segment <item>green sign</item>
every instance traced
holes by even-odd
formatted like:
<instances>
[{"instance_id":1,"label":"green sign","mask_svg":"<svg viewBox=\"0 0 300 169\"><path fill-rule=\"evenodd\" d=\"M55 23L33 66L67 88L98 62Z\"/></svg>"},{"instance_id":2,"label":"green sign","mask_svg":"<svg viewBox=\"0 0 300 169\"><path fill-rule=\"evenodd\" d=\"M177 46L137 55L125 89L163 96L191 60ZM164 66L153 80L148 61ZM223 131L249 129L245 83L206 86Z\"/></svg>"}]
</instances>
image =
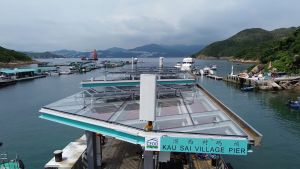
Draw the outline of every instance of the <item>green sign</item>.
<instances>
[{"instance_id":1,"label":"green sign","mask_svg":"<svg viewBox=\"0 0 300 169\"><path fill-rule=\"evenodd\" d=\"M246 139L231 139L199 138L185 138L169 137L165 136L160 138L160 151L171 152L178 152L197 153L218 154L240 155L247 155L247 150L248 140Z\"/></svg>"}]
</instances>

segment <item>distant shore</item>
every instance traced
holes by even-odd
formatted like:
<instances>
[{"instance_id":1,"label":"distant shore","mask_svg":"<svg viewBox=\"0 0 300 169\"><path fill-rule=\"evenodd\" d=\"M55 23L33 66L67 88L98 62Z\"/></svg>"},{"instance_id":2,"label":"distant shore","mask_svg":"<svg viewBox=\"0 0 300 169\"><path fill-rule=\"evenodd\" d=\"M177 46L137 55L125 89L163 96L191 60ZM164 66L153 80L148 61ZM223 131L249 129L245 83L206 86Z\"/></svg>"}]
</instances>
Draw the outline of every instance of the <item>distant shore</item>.
<instances>
[{"instance_id":1,"label":"distant shore","mask_svg":"<svg viewBox=\"0 0 300 169\"><path fill-rule=\"evenodd\" d=\"M249 64L258 64L261 63L257 60L252 60L238 59L229 59L229 61L238 63Z\"/></svg>"},{"instance_id":2,"label":"distant shore","mask_svg":"<svg viewBox=\"0 0 300 169\"><path fill-rule=\"evenodd\" d=\"M198 56L197 59L206 60L226 60L237 63L246 64L256 64L261 63L257 60L253 60L239 59L235 59L232 57L219 57L209 56L205 56L201 55L203 56Z\"/></svg>"},{"instance_id":3,"label":"distant shore","mask_svg":"<svg viewBox=\"0 0 300 169\"><path fill-rule=\"evenodd\" d=\"M0 68L12 68L17 67L24 66L32 64L37 64L41 62L34 60L31 61L21 61L6 63L0 62Z\"/></svg>"}]
</instances>

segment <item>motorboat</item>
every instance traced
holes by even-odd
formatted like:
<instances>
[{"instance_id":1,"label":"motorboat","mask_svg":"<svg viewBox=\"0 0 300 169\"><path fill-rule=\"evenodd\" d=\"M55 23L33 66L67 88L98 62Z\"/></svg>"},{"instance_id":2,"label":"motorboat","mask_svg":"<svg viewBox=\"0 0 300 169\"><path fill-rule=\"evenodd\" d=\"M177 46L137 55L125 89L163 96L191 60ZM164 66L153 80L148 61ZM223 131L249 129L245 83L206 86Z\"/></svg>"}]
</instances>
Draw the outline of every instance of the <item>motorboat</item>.
<instances>
[{"instance_id":1,"label":"motorboat","mask_svg":"<svg viewBox=\"0 0 300 169\"><path fill-rule=\"evenodd\" d=\"M211 65L210 69L213 70L217 70L217 65Z\"/></svg>"},{"instance_id":2,"label":"motorboat","mask_svg":"<svg viewBox=\"0 0 300 169\"><path fill-rule=\"evenodd\" d=\"M249 78L249 77L248 73L242 72L244 73L239 73L239 77L242 78Z\"/></svg>"},{"instance_id":3,"label":"motorboat","mask_svg":"<svg viewBox=\"0 0 300 169\"><path fill-rule=\"evenodd\" d=\"M59 75L67 75L72 74L71 70L67 69L69 70L64 70L60 72L59 71Z\"/></svg>"},{"instance_id":4,"label":"motorboat","mask_svg":"<svg viewBox=\"0 0 300 169\"><path fill-rule=\"evenodd\" d=\"M8 157L7 153L0 153L0 169L24 169L25 167L24 163L18 158L18 156L15 157L17 158L10 160L9 161ZM2 142L0 142L0 147L2 146Z\"/></svg>"},{"instance_id":5,"label":"motorboat","mask_svg":"<svg viewBox=\"0 0 300 169\"><path fill-rule=\"evenodd\" d=\"M4 77L0 77L0 87L8 86L9 85L16 84L16 80L10 78Z\"/></svg>"},{"instance_id":6,"label":"motorboat","mask_svg":"<svg viewBox=\"0 0 300 169\"><path fill-rule=\"evenodd\" d=\"M60 75L59 72L55 71L53 71L48 74L51 76L59 76Z\"/></svg>"},{"instance_id":7,"label":"motorboat","mask_svg":"<svg viewBox=\"0 0 300 169\"><path fill-rule=\"evenodd\" d=\"M176 62L178 63L173 67L180 69L182 64L180 62Z\"/></svg>"},{"instance_id":8,"label":"motorboat","mask_svg":"<svg viewBox=\"0 0 300 169\"><path fill-rule=\"evenodd\" d=\"M189 57L187 57L183 59L180 70L183 71L191 71L194 67L193 62L194 64L194 62L193 58Z\"/></svg>"},{"instance_id":9,"label":"motorboat","mask_svg":"<svg viewBox=\"0 0 300 169\"><path fill-rule=\"evenodd\" d=\"M203 68L203 75L213 75L214 74L213 70L212 70L207 66ZM201 73L201 70L200 71Z\"/></svg>"},{"instance_id":10,"label":"motorboat","mask_svg":"<svg viewBox=\"0 0 300 169\"><path fill-rule=\"evenodd\" d=\"M252 86L245 86L247 87L242 87L241 90L244 91L253 91L254 89L254 87Z\"/></svg>"},{"instance_id":11,"label":"motorboat","mask_svg":"<svg viewBox=\"0 0 300 169\"><path fill-rule=\"evenodd\" d=\"M297 97L297 100L291 101L290 100L288 104L290 108L295 109L300 109L300 97Z\"/></svg>"}]
</instances>

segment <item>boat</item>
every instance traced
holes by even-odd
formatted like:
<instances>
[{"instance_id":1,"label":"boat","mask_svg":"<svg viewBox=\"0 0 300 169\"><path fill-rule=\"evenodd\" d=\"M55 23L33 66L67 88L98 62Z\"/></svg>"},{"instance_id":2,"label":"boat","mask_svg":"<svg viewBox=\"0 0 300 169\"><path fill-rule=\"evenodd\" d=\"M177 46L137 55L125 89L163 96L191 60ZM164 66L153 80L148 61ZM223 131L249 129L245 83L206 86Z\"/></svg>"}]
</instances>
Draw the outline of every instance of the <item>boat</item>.
<instances>
[{"instance_id":1,"label":"boat","mask_svg":"<svg viewBox=\"0 0 300 169\"><path fill-rule=\"evenodd\" d=\"M203 74L206 75L213 75L214 74L213 70L212 70L208 67L207 66L203 68Z\"/></svg>"},{"instance_id":2,"label":"boat","mask_svg":"<svg viewBox=\"0 0 300 169\"><path fill-rule=\"evenodd\" d=\"M241 90L244 91L253 91L254 89L254 87L252 86L245 86L247 87L242 87Z\"/></svg>"},{"instance_id":3,"label":"boat","mask_svg":"<svg viewBox=\"0 0 300 169\"><path fill-rule=\"evenodd\" d=\"M297 97L297 100L291 101L290 100L288 104L290 108L295 109L300 109L300 97Z\"/></svg>"},{"instance_id":4,"label":"boat","mask_svg":"<svg viewBox=\"0 0 300 169\"><path fill-rule=\"evenodd\" d=\"M242 72L243 73L239 73L239 77L242 78L249 78L249 77L248 73ZM252 76L253 80L255 79L259 79L255 76Z\"/></svg>"},{"instance_id":5,"label":"boat","mask_svg":"<svg viewBox=\"0 0 300 169\"><path fill-rule=\"evenodd\" d=\"M59 72L55 71L53 71L48 74L51 76L59 76L60 75Z\"/></svg>"},{"instance_id":6,"label":"boat","mask_svg":"<svg viewBox=\"0 0 300 169\"><path fill-rule=\"evenodd\" d=\"M9 78L1 77L0 80L0 87L2 87L10 85L16 84L17 81L13 79Z\"/></svg>"},{"instance_id":7,"label":"boat","mask_svg":"<svg viewBox=\"0 0 300 169\"><path fill-rule=\"evenodd\" d=\"M38 69L30 68L16 68L12 69L0 69L0 73L2 78L3 76L9 78L13 80L19 81L26 80L33 80L31 79L46 77L46 75L41 73L38 73Z\"/></svg>"},{"instance_id":8,"label":"boat","mask_svg":"<svg viewBox=\"0 0 300 169\"><path fill-rule=\"evenodd\" d=\"M217 65L211 65L210 69L213 70L217 70Z\"/></svg>"},{"instance_id":9,"label":"boat","mask_svg":"<svg viewBox=\"0 0 300 169\"><path fill-rule=\"evenodd\" d=\"M81 59L83 61L87 60L88 59L84 56L82 56Z\"/></svg>"},{"instance_id":10,"label":"boat","mask_svg":"<svg viewBox=\"0 0 300 169\"><path fill-rule=\"evenodd\" d=\"M187 58L184 58L182 63L181 66L180 70L183 71L190 71L194 68L193 64L194 62L193 58L189 57L185 57Z\"/></svg>"},{"instance_id":11,"label":"boat","mask_svg":"<svg viewBox=\"0 0 300 169\"><path fill-rule=\"evenodd\" d=\"M203 69L199 69L201 70L199 71L201 76L205 75L204 74L204 70Z\"/></svg>"},{"instance_id":12,"label":"boat","mask_svg":"<svg viewBox=\"0 0 300 169\"><path fill-rule=\"evenodd\" d=\"M59 75L67 75L72 74L71 70L64 70L60 72L59 71Z\"/></svg>"},{"instance_id":13,"label":"boat","mask_svg":"<svg viewBox=\"0 0 300 169\"><path fill-rule=\"evenodd\" d=\"M176 62L178 63L173 67L180 69L181 67L181 63L180 62Z\"/></svg>"},{"instance_id":14,"label":"boat","mask_svg":"<svg viewBox=\"0 0 300 169\"><path fill-rule=\"evenodd\" d=\"M87 59L89 60L92 60L97 61L98 59L98 57L96 49L94 49L94 51L92 53L92 58Z\"/></svg>"},{"instance_id":15,"label":"boat","mask_svg":"<svg viewBox=\"0 0 300 169\"><path fill-rule=\"evenodd\" d=\"M8 157L7 153L0 153L0 169L25 169L25 166L23 162L18 157L14 158L16 159L8 160ZM0 146L1 148L2 144L0 141Z\"/></svg>"}]
</instances>

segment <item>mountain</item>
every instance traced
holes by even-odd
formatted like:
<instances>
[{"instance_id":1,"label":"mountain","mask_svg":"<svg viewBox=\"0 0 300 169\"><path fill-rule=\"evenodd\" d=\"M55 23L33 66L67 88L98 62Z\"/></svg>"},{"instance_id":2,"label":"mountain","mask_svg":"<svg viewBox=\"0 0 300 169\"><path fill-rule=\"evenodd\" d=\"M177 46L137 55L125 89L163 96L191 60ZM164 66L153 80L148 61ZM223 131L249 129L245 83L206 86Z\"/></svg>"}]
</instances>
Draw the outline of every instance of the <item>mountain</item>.
<instances>
[{"instance_id":1,"label":"mountain","mask_svg":"<svg viewBox=\"0 0 300 169\"><path fill-rule=\"evenodd\" d=\"M117 47L113 47L108 49L105 51L116 52L122 52L127 50L122 48Z\"/></svg>"},{"instance_id":2,"label":"mountain","mask_svg":"<svg viewBox=\"0 0 300 169\"><path fill-rule=\"evenodd\" d=\"M197 57L201 55L218 57L227 56L233 56L237 58L252 59L254 60L259 58L262 53L262 48L267 45L275 41L281 40L291 35L298 28L294 27L289 28L284 28L276 29L272 31L269 31L259 28L246 29L241 31L233 36L225 40L212 43L200 51L192 55L193 57Z\"/></svg>"},{"instance_id":3,"label":"mountain","mask_svg":"<svg viewBox=\"0 0 300 169\"><path fill-rule=\"evenodd\" d=\"M300 28L296 29L291 35L284 39L278 40L263 46L262 49L262 53L259 59L261 63L268 64L268 62L272 62L272 67L275 68L280 71L284 71L299 74L300 72Z\"/></svg>"},{"instance_id":4,"label":"mountain","mask_svg":"<svg viewBox=\"0 0 300 169\"><path fill-rule=\"evenodd\" d=\"M171 48L179 50L185 54L183 55L191 55L189 54L194 53L204 48L206 46L202 45L172 45L170 46L164 46L167 48Z\"/></svg>"},{"instance_id":5,"label":"mountain","mask_svg":"<svg viewBox=\"0 0 300 169\"><path fill-rule=\"evenodd\" d=\"M165 56L163 57L181 57L189 55L197 51L202 48L204 47L200 45L163 45L153 44L149 44L147 45L146 45L130 49L132 51L141 51L150 53L154 56L153 57Z\"/></svg>"},{"instance_id":6,"label":"mountain","mask_svg":"<svg viewBox=\"0 0 300 169\"><path fill-rule=\"evenodd\" d=\"M24 52L25 54L33 58L44 58L42 59L49 58L64 58L64 56L55 54L50 52L39 52L41 53L35 52Z\"/></svg>"},{"instance_id":7,"label":"mountain","mask_svg":"<svg viewBox=\"0 0 300 169\"><path fill-rule=\"evenodd\" d=\"M76 57L89 56L90 54L90 52L84 52L73 50L61 49L63 50L51 51L51 53L65 57Z\"/></svg>"},{"instance_id":8,"label":"mountain","mask_svg":"<svg viewBox=\"0 0 300 169\"><path fill-rule=\"evenodd\" d=\"M113 57L117 58L140 57L161 57L159 56L168 57L182 57L190 55L198 51L198 50L203 48L203 46L199 45L172 45L172 46L153 44L149 44L130 49L126 49L115 47L110 48L105 50L97 50L97 53L100 58L104 58ZM83 52L72 50L68 50L64 49L62 50L52 51L51 53L58 55L60 55L66 57L89 57L91 56L91 52Z\"/></svg>"},{"instance_id":9,"label":"mountain","mask_svg":"<svg viewBox=\"0 0 300 169\"><path fill-rule=\"evenodd\" d=\"M23 53L8 49L4 48L0 46L0 62L6 63L20 61L31 61L32 59L30 57Z\"/></svg>"}]
</instances>

